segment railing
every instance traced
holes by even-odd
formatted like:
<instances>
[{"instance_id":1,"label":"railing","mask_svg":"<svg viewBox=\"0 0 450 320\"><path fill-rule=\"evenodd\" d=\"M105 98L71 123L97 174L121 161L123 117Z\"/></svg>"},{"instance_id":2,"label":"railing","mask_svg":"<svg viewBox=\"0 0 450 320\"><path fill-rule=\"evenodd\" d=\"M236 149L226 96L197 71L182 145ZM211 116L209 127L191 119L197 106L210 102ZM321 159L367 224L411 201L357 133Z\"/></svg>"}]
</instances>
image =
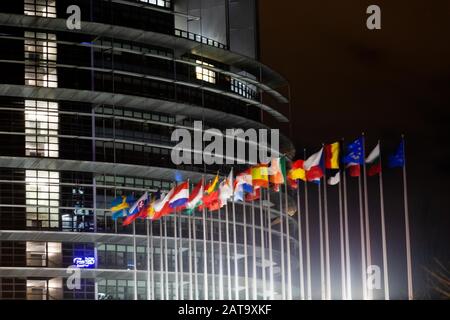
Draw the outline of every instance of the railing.
<instances>
[{"instance_id":1,"label":"railing","mask_svg":"<svg viewBox=\"0 0 450 320\"><path fill-rule=\"evenodd\" d=\"M191 32L178 29L174 29L174 34L175 36L187 39L201 43L211 46L213 46L221 49L228 50L228 46L212 39L196 34Z\"/></svg>"}]
</instances>

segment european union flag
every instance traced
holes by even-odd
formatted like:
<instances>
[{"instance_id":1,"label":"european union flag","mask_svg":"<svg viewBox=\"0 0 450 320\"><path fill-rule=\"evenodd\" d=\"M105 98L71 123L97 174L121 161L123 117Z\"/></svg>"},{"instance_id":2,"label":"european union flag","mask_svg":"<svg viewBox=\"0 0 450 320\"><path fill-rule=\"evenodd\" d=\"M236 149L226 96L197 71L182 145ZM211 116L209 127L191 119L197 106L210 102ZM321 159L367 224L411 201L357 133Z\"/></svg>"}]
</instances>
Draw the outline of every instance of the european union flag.
<instances>
[{"instance_id":1,"label":"european union flag","mask_svg":"<svg viewBox=\"0 0 450 320\"><path fill-rule=\"evenodd\" d=\"M364 163L363 148L363 138L361 137L349 144L348 144L346 149L346 153L343 159L343 163L346 164L358 164L363 165Z\"/></svg>"},{"instance_id":2,"label":"european union flag","mask_svg":"<svg viewBox=\"0 0 450 320\"><path fill-rule=\"evenodd\" d=\"M402 167L405 165L404 146L404 141L402 140L399 145L395 153L389 156L388 159L388 166L391 168Z\"/></svg>"}]
</instances>

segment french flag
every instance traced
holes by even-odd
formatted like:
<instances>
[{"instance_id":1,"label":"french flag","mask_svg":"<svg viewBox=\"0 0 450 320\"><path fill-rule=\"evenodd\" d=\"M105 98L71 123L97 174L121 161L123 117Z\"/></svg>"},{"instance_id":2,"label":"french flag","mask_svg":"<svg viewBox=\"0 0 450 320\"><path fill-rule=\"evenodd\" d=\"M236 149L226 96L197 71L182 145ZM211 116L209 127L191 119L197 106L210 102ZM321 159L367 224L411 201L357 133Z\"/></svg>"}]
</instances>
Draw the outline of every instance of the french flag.
<instances>
[{"instance_id":1,"label":"french flag","mask_svg":"<svg viewBox=\"0 0 450 320\"><path fill-rule=\"evenodd\" d=\"M184 182L175 187L172 197L169 200L169 206L173 209L179 208L183 206L188 202L189 198L189 187L188 182Z\"/></svg>"}]
</instances>

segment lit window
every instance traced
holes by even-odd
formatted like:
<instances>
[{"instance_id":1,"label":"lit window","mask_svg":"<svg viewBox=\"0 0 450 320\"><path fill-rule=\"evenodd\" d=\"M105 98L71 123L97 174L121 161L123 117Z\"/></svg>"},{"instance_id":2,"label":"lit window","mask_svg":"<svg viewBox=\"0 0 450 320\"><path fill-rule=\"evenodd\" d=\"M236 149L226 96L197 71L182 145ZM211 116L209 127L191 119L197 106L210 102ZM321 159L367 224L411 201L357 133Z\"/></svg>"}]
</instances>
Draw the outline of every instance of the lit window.
<instances>
[{"instance_id":1,"label":"lit window","mask_svg":"<svg viewBox=\"0 0 450 320\"><path fill-rule=\"evenodd\" d=\"M154 5L161 7L170 8L171 6L171 0L138 0L141 2L147 3L153 5Z\"/></svg>"},{"instance_id":2,"label":"lit window","mask_svg":"<svg viewBox=\"0 0 450 320\"><path fill-rule=\"evenodd\" d=\"M196 78L199 80L203 80L203 81L215 84L216 82L216 74L215 72L197 65L196 70ZM214 67L212 64L208 64L208 63L200 61L201 60L196 60L196 63L202 65L209 67Z\"/></svg>"},{"instance_id":3,"label":"lit window","mask_svg":"<svg viewBox=\"0 0 450 320\"><path fill-rule=\"evenodd\" d=\"M52 18L56 18L56 0L25 0L24 3L24 13L25 15L45 17Z\"/></svg>"},{"instance_id":4,"label":"lit window","mask_svg":"<svg viewBox=\"0 0 450 320\"><path fill-rule=\"evenodd\" d=\"M58 132L59 126L58 107L58 103L42 101L29 100L25 100L25 148L26 156L43 157L50 157L55 158L59 156L59 149Z\"/></svg>"},{"instance_id":5,"label":"lit window","mask_svg":"<svg viewBox=\"0 0 450 320\"><path fill-rule=\"evenodd\" d=\"M231 79L231 91L249 99L253 99L256 98L256 87L237 80L235 79Z\"/></svg>"},{"instance_id":6,"label":"lit window","mask_svg":"<svg viewBox=\"0 0 450 320\"><path fill-rule=\"evenodd\" d=\"M47 87L57 88L58 83L56 63L57 59L57 50L56 35L54 34L29 32L25 32L25 85Z\"/></svg>"},{"instance_id":7,"label":"lit window","mask_svg":"<svg viewBox=\"0 0 450 320\"><path fill-rule=\"evenodd\" d=\"M60 178L58 172L31 170L26 170L25 174L26 192L26 203L27 227L38 228L59 228L59 203L60 197L59 184Z\"/></svg>"}]
</instances>

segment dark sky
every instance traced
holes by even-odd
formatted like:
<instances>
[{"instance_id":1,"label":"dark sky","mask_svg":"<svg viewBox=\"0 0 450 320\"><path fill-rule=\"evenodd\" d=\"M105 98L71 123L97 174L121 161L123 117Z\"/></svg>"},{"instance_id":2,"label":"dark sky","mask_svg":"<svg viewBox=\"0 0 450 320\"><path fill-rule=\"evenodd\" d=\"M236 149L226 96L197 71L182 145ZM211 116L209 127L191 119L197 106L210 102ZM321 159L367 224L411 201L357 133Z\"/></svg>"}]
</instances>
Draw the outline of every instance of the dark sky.
<instances>
[{"instance_id":1,"label":"dark sky","mask_svg":"<svg viewBox=\"0 0 450 320\"><path fill-rule=\"evenodd\" d=\"M353 140L363 131L367 136L367 149L373 148L377 139L382 139L384 155L398 143L401 133L406 134L409 192L409 204L411 210L414 264L414 276L417 283L417 291L422 298L429 294L424 267L435 268L434 257L450 267L450 211L449 207L450 181L450 2L438 0L353 1L317 0L313 1L260 1L261 60L285 76L291 83L293 138L298 150L305 147L318 149L322 142L332 142L342 137ZM397 172L386 172L387 215L391 215L390 233L402 234L401 175ZM366 8L372 4L380 5L382 12L382 30L371 31L366 28ZM401 237L392 236L393 244L390 249L391 255L401 251ZM405 270L398 266L398 272Z\"/></svg>"}]
</instances>

